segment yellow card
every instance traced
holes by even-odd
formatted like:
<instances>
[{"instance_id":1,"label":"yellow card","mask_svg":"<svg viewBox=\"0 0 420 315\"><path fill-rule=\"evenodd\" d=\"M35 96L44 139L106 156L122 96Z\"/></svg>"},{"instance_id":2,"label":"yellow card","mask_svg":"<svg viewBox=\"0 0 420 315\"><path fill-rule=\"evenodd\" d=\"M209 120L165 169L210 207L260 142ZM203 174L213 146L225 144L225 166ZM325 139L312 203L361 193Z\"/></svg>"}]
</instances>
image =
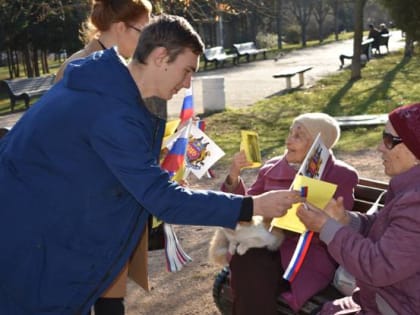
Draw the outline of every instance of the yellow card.
<instances>
[{"instance_id":1,"label":"yellow card","mask_svg":"<svg viewBox=\"0 0 420 315\"><path fill-rule=\"evenodd\" d=\"M248 161L252 163L252 165L246 168L253 168L260 167L262 163L261 155L259 146L258 135L256 132L251 131L241 130L241 137L240 150L244 150Z\"/></svg>"},{"instance_id":2,"label":"yellow card","mask_svg":"<svg viewBox=\"0 0 420 315\"><path fill-rule=\"evenodd\" d=\"M293 190L298 190L300 191L302 187L307 187L307 195L306 200L310 203L321 209L325 207L336 191L337 185L333 184L323 181L300 175L297 175L293 183ZM299 205L300 204L294 204L288 211L286 215L278 218L274 218L271 223L272 226L293 231L298 233L302 233L306 231L306 227L304 225L296 215L296 211Z\"/></svg>"}]
</instances>

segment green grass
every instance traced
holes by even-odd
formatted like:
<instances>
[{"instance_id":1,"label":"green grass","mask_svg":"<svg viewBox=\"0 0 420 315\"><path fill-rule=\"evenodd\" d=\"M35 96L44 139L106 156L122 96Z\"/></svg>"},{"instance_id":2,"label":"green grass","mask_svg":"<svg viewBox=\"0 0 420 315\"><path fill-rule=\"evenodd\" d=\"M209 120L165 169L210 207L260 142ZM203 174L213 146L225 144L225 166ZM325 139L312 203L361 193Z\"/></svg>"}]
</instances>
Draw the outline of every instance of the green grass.
<instances>
[{"instance_id":1,"label":"green grass","mask_svg":"<svg viewBox=\"0 0 420 315\"><path fill-rule=\"evenodd\" d=\"M227 154L220 162L224 164L230 162L232 155L239 149L240 135L239 129L255 130L259 135L262 154L264 159L283 153L284 143L290 124L294 117L302 113L318 111L325 112L333 116L385 113L400 105L420 101L420 60L418 56L405 60L400 52L370 61L362 71L363 79L353 82L349 81L350 75L350 70L346 70L321 80L312 88L305 90L299 90L283 95L260 101L249 107L238 109L229 109L222 113L214 114L206 118L207 133ZM378 144L383 126L367 128L355 128L343 130L341 139L335 149L349 152L374 147Z\"/></svg>"},{"instance_id":2,"label":"green grass","mask_svg":"<svg viewBox=\"0 0 420 315\"><path fill-rule=\"evenodd\" d=\"M6 115L10 113L10 102L9 97L7 93L4 88L0 88L0 115ZM49 65L50 74L56 73L60 65L58 61L50 60ZM6 79L10 79L9 73L7 67L0 67L0 81ZM24 101L17 101L15 108L15 111L23 111L25 108ZM30 100L32 105L40 97L34 97ZM21 78L25 77L24 73L22 68L21 70Z\"/></svg>"},{"instance_id":3,"label":"green grass","mask_svg":"<svg viewBox=\"0 0 420 315\"><path fill-rule=\"evenodd\" d=\"M420 58L417 53L411 60L403 58L402 51L371 60L362 71L362 79L354 82L350 81L350 70L345 70L320 80L310 89L296 91L260 101L249 107L237 109L229 109L223 112L205 117L207 124L207 134L226 152L226 156L219 163L226 165L239 147L241 129L253 130L259 133L262 153L264 159L283 153L284 143L291 121L300 113L319 111L328 113L333 116L383 113L387 113L397 106L420 101ZM383 126L367 128L354 128L343 130L341 139L336 147L338 151L352 152L376 146L380 140L380 136ZM3 99L0 94L0 113L9 111L9 98Z\"/></svg>"}]
</instances>

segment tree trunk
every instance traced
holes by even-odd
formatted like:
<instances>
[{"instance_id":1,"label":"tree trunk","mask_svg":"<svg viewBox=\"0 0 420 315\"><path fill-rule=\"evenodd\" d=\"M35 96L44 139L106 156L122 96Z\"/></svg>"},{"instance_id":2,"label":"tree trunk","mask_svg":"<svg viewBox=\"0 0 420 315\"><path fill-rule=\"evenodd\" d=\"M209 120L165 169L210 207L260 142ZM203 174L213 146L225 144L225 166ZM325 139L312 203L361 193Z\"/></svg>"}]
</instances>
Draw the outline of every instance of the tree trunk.
<instances>
[{"instance_id":1,"label":"tree trunk","mask_svg":"<svg viewBox=\"0 0 420 315\"><path fill-rule=\"evenodd\" d=\"M10 49L7 49L7 61L9 74L9 78L12 79L14 78L13 65L13 55Z\"/></svg>"},{"instance_id":2,"label":"tree trunk","mask_svg":"<svg viewBox=\"0 0 420 315\"><path fill-rule=\"evenodd\" d=\"M19 52L15 50L13 51L12 52L12 68L14 71L14 76L16 77L20 77L20 63Z\"/></svg>"},{"instance_id":3,"label":"tree trunk","mask_svg":"<svg viewBox=\"0 0 420 315\"><path fill-rule=\"evenodd\" d=\"M278 49L282 49L282 0L275 0L275 1L276 22L277 40Z\"/></svg>"},{"instance_id":4,"label":"tree trunk","mask_svg":"<svg viewBox=\"0 0 420 315\"><path fill-rule=\"evenodd\" d=\"M414 48L414 42L411 36L409 36L406 32L405 41L405 45L404 56L407 57L411 57L413 56Z\"/></svg>"},{"instance_id":5,"label":"tree trunk","mask_svg":"<svg viewBox=\"0 0 420 315\"><path fill-rule=\"evenodd\" d=\"M34 75L31 58L29 46L26 46L25 47L22 53L23 53L24 69L25 67L27 77L33 77Z\"/></svg>"},{"instance_id":6,"label":"tree trunk","mask_svg":"<svg viewBox=\"0 0 420 315\"><path fill-rule=\"evenodd\" d=\"M36 77L40 76L40 72L38 58L39 53L38 49L34 48L33 49L32 60L34 72L35 77Z\"/></svg>"},{"instance_id":7,"label":"tree trunk","mask_svg":"<svg viewBox=\"0 0 420 315\"><path fill-rule=\"evenodd\" d=\"M355 11L354 15L355 25L353 45L353 54L351 70L351 80L357 80L361 78L361 64L360 60L361 54L361 44L363 37L363 10L367 0L355 0Z\"/></svg>"},{"instance_id":8,"label":"tree trunk","mask_svg":"<svg viewBox=\"0 0 420 315\"><path fill-rule=\"evenodd\" d=\"M319 43L322 43L323 41L323 21L319 21L318 29Z\"/></svg>"},{"instance_id":9,"label":"tree trunk","mask_svg":"<svg viewBox=\"0 0 420 315\"><path fill-rule=\"evenodd\" d=\"M332 5L334 25L335 41L338 41L339 39L338 19L338 17L339 1L334 1Z\"/></svg>"},{"instance_id":10,"label":"tree trunk","mask_svg":"<svg viewBox=\"0 0 420 315\"><path fill-rule=\"evenodd\" d=\"M41 53L41 58L42 70L43 74L45 74L49 73L48 60L48 52L46 50L42 50Z\"/></svg>"}]
</instances>

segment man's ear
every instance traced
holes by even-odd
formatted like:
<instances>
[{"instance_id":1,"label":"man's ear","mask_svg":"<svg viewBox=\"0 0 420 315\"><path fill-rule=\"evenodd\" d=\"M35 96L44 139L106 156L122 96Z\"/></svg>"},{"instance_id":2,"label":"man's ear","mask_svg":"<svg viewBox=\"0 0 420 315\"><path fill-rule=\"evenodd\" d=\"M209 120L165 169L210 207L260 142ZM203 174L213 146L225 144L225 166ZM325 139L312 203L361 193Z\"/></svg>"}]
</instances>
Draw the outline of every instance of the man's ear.
<instances>
[{"instance_id":1,"label":"man's ear","mask_svg":"<svg viewBox=\"0 0 420 315\"><path fill-rule=\"evenodd\" d=\"M153 60L156 66L160 67L164 66L168 63L169 57L167 49L164 47L158 47L153 50L152 55Z\"/></svg>"}]
</instances>

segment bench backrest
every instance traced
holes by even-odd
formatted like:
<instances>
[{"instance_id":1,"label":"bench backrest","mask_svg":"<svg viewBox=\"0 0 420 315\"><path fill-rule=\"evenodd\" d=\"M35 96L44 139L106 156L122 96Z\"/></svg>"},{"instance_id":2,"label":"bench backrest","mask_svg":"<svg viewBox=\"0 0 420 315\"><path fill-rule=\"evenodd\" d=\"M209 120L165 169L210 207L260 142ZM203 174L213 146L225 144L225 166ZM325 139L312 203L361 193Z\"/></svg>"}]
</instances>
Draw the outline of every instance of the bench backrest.
<instances>
[{"instance_id":1,"label":"bench backrest","mask_svg":"<svg viewBox=\"0 0 420 315\"><path fill-rule=\"evenodd\" d=\"M213 47L205 49L204 54L205 58L207 59L211 59L218 56L219 55L223 55L225 54L224 49L222 46L216 46L214 47Z\"/></svg>"},{"instance_id":2,"label":"bench backrest","mask_svg":"<svg viewBox=\"0 0 420 315\"><path fill-rule=\"evenodd\" d=\"M0 139L6 135L8 133L9 129L10 128L4 127L0 127Z\"/></svg>"},{"instance_id":3,"label":"bench backrest","mask_svg":"<svg viewBox=\"0 0 420 315\"><path fill-rule=\"evenodd\" d=\"M243 43L237 43L232 45L237 49L238 52L250 50L255 50L256 48L256 46L254 42L247 42Z\"/></svg>"},{"instance_id":4,"label":"bench backrest","mask_svg":"<svg viewBox=\"0 0 420 315\"><path fill-rule=\"evenodd\" d=\"M372 205L376 202L379 197L381 196L379 203L379 208L382 208L384 204L387 188L388 190L388 184L384 182L365 178L360 178L358 184L355 189L354 196L355 194L355 201L354 205L353 210L361 212L365 212L370 209Z\"/></svg>"},{"instance_id":5,"label":"bench backrest","mask_svg":"<svg viewBox=\"0 0 420 315\"><path fill-rule=\"evenodd\" d=\"M46 91L53 85L54 81L54 75L47 76L37 77L31 78L27 78L8 80L4 80L4 82L8 87L12 93L18 95L26 92L37 91Z\"/></svg>"},{"instance_id":6,"label":"bench backrest","mask_svg":"<svg viewBox=\"0 0 420 315\"><path fill-rule=\"evenodd\" d=\"M379 37L379 41L380 45L388 45L389 37L392 35L388 33L389 34L381 34L380 39Z\"/></svg>"}]
</instances>

